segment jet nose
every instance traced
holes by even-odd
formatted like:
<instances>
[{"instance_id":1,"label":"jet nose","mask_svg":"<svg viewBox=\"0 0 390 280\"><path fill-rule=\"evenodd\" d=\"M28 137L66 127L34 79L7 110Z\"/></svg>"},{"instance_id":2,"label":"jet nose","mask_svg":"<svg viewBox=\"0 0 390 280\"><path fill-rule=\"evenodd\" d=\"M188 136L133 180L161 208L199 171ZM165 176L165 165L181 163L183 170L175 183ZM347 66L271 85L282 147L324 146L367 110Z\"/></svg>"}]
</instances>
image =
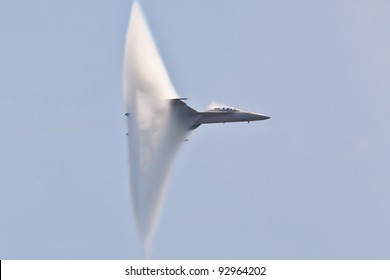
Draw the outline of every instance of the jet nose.
<instances>
[{"instance_id":1,"label":"jet nose","mask_svg":"<svg viewBox=\"0 0 390 280\"><path fill-rule=\"evenodd\" d=\"M260 121L261 120L265 120L270 119L270 117L266 115L261 114L257 114L257 115Z\"/></svg>"}]
</instances>

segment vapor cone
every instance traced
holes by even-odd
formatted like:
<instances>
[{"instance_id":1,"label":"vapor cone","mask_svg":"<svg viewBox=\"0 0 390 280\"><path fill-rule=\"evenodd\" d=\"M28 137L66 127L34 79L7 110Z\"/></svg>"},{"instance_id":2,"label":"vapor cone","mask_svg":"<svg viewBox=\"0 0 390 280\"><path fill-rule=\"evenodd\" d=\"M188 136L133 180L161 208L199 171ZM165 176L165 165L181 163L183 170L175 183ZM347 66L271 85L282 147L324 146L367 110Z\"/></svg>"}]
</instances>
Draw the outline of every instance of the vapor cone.
<instances>
[{"instance_id":1,"label":"vapor cone","mask_svg":"<svg viewBox=\"0 0 390 280\"><path fill-rule=\"evenodd\" d=\"M128 139L130 170L130 186L132 203L138 226L145 247L148 247L155 228L160 211L170 169L176 152L185 138L188 130L177 116L171 110L171 99L178 97L164 66L147 25L139 5L135 2L132 8L126 41L124 64L124 95L127 117Z\"/></svg>"}]
</instances>

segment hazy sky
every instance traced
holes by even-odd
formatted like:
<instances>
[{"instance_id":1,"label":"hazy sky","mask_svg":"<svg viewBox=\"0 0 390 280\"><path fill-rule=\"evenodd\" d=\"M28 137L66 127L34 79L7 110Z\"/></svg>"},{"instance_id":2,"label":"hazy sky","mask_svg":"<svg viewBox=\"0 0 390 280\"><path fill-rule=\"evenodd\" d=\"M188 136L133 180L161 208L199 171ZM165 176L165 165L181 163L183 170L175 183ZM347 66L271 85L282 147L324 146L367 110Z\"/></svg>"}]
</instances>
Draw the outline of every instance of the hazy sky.
<instances>
[{"instance_id":1,"label":"hazy sky","mask_svg":"<svg viewBox=\"0 0 390 280\"><path fill-rule=\"evenodd\" d=\"M176 159L150 258L159 259L390 259L390 169L390 3L384 0L316 1L201 0L193 1L171 0L159 1L140 1L178 94L189 99L188 104L201 110L213 101L269 115L271 119L264 122L204 125L193 131ZM126 132L122 91L122 68L125 37L132 1L108 1L0 0L0 259L130 259L143 257L142 245L136 230L129 198Z\"/></svg>"}]
</instances>

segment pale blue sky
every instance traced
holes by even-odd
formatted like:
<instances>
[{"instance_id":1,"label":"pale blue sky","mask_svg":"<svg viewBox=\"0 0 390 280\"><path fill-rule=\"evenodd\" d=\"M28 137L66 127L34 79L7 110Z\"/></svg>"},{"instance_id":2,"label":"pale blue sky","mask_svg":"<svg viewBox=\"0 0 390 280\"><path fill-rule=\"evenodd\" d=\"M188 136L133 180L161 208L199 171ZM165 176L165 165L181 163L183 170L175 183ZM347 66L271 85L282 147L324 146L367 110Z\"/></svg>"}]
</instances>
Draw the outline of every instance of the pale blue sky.
<instances>
[{"instance_id":1,"label":"pale blue sky","mask_svg":"<svg viewBox=\"0 0 390 280\"><path fill-rule=\"evenodd\" d=\"M201 126L190 135L190 141L185 143L176 159L150 258L162 259L390 259L390 211L390 147L390 36L390 5L388 1L299 1L145 0L140 2L168 70L180 96L189 98L188 104L199 110L213 101L270 115L271 119L264 122ZM131 1L108 1L0 0L0 259L130 259L143 257L141 242L137 234L128 195L127 149L122 90L122 66L124 43Z\"/></svg>"}]
</instances>

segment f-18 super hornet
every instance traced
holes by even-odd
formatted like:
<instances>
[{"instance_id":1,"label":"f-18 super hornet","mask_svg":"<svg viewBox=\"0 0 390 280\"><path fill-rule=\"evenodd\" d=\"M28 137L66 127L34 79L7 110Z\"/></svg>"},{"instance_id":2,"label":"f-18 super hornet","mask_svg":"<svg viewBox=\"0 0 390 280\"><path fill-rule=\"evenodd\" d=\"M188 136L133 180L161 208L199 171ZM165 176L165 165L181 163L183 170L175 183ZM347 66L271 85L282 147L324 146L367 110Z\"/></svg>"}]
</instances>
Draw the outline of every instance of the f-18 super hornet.
<instances>
[{"instance_id":1,"label":"f-18 super hornet","mask_svg":"<svg viewBox=\"0 0 390 280\"><path fill-rule=\"evenodd\" d=\"M131 202L140 234L144 244L145 252L149 246L157 223L174 157L190 132L203 124L214 123L239 122L246 122L269 119L268 116L243 111L229 107L218 107L203 111L198 111L190 107L184 102L185 98L179 98L166 70L149 29L138 2L134 0L126 38L123 73L123 88L127 129L127 139L129 154L130 188Z\"/></svg>"},{"instance_id":2,"label":"f-18 super hornet","mask_svg":"<svg viewBox=\"0 0 390 280\"><path fill-rule=\"evenodd\" d=\"M235 122L248 122L252 121L265 120L271 117L261 114L243 111L239 109L231 107L214 107L205 111L197 111L186 104L183 100L187 100L187 98L177 98L171 100L172 107L174 111L179 114L180 117L184 118L184 121L187 123L189 131L195 129L202 124L218 123Z\"/></svg>"},{"instance_id":3,"label":"f-18 super hornet","mask_svg":"<svg viewBox=\"0 0 390 280\"><path fill-rule=\"evenodd\" d=\"M193 130L197 128L202 124L218 123L235 122L247 122L270 119L270 117L266 115L244 111L233 107L221 106L223 107L214 107L205 111L197 111L186 104L183 100L187 100L187 98L175 98L171 100L171 105L173 110L182 120L187 126L188 130ZM131 117L129 112L125 114L127 117Z\"/></svg>"}]
</instances>

